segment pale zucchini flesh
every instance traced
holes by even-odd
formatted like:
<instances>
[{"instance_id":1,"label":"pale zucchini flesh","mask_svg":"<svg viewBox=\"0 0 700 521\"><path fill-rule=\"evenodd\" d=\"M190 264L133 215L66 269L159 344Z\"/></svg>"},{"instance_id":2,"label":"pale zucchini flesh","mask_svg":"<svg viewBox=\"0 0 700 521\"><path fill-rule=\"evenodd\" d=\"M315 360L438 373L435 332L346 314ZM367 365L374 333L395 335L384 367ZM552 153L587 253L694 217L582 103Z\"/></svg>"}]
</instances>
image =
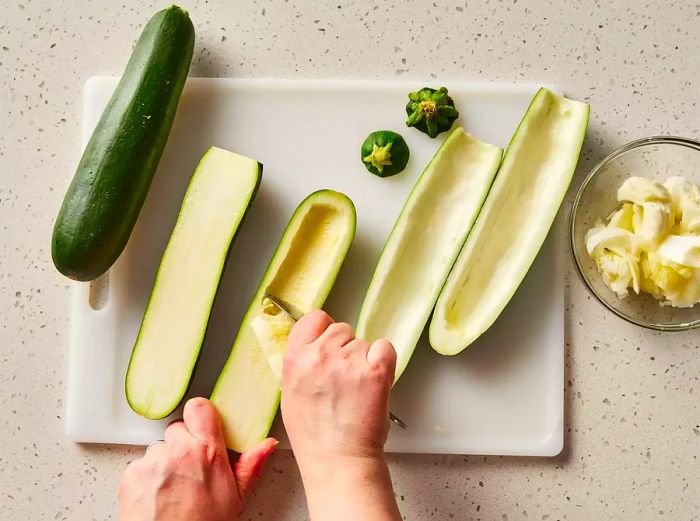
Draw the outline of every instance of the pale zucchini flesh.
<instances>
[{"instance_id":1,"label":"pale zucchini flesh","mask_svg":"<svg viewBox=\"0 0 700 521\"><path fill-rule=\"evenodd\" d=\"M406 202L383 249L360 312L357 327L357 336L371 342L379 338L388 338L397 352L396 380L400 376L408 363L451 268L484 202L502 158L502 148L479 141L457 126L444 142L418 180Z\"/></svg>"},{"instance_id":2,"label":"pale zucchini flesh","mask_svg":"<svg viewBox=\"0 0 700 521\"><path fill-rule=\"evenodd\" d=\"M143 416L153 419L163 418L172 412L184 397L202 345L209 316L232 241L256 192L261 176L262 166L257 161L211 146L203 156L192 177L183 201L178 218L162 258L126 374L125 388L127 400L133 410Z\"/></svg>"},{"instance_id":3,"label":"pale zucchini flesh","mask_svg":"<svg viewBox=\"0 0 700 521\"><path fill-rule=\"evenodd\" d=\"M438 352L445 355L455 355L470 345L492 325L509 302L531 266L547 235L569 186L579 157L587 126L589 113L589 105L559 96L544 88L536 94L510 143L492 188L438 299L429 328L430 345Z\"/></svg>"},{"instance_id":4,"label":"pale zucchini flesh","mask_svg":"<svg viewBox=\"0 0 700 521\"><path fill-rule=\"evenodd\" d=\"M345 195L329 190L323 190L312 194L301 203L292 217L269 264L257 291L243 319L229 357L214 387L211 398L220 415L226 443L229 448L239 452L245 451L266 437L278 408L280 397L280 383L269 365L251 324L263 311L264 296L269 293L289 303L304 313L321 307L332 287L355 234L356 216L353 204Z\"/></svg>"}]
</instances>

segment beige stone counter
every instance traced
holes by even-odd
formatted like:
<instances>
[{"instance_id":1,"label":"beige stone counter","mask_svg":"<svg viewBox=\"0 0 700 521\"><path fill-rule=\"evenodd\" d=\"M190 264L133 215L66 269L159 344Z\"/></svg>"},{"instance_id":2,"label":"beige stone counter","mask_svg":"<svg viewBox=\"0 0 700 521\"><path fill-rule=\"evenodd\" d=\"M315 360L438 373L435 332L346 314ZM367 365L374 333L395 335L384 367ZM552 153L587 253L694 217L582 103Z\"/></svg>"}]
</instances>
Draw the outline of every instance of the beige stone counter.
<instances>
[{"instance_id":1,"label":"beige stone counter","mask_svg":"<svg viewBox=\"0 0 700 521\"><path fill-rule=\"evenodd\" d=\"M696 2L595 2L526 0L357 2L300 0L285 2L183 1L197 25L197 41L191 75L208 76L316 78L412 78L422 80L538 81L555 83L568 95L591 102L591 123L574 187L597 161L621 143L662 132L700 138L700 12ZM77 446L64 439L63 424L69 316L67 284L51 267L50 234L54 217L78 159L82 87L89 75L120 73L139 28L163 2L59 2L21 0L5 3L0 18L0 387L0 518L7 521L116 519L115 484L126 463L143 449L114 446ZM389 457L400 507L406 519L505 520L700 520L700 332L661 334L642 330L617 319L592 298L578 279L567 256L566 445L562 455L553 459L411 455ZM299 520L307 518L293 455L283 452L274 457L244 519Z\"/></svg>"}]
</instances>

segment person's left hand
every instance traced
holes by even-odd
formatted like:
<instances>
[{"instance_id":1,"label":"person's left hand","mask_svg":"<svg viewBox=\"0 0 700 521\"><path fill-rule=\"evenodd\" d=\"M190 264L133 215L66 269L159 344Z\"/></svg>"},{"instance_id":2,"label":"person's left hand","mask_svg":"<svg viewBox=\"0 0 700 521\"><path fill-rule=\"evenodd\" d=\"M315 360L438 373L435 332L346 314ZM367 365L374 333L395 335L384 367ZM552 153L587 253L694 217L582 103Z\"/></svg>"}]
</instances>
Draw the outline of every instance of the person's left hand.
<instances>
[{"instance_id":1,"label":"person's left hand","mask_svg":"<svg viewBox=\"0 0 700 521\"><path fill-rule=\"evenodd\" d=\"M231 467L224 441L217 411L209 401L203 398L194 398L187 402L184 409L184 421L175 422L166 429L163 442L151 446L143 457L129 464L120 482L118 490L120 521L234 521L242 510L244 500L250 492L263 464L276 448L277 441L271 438L264 440L257 446L240 456L237 462Z\"/></svg>"}]
</instances>

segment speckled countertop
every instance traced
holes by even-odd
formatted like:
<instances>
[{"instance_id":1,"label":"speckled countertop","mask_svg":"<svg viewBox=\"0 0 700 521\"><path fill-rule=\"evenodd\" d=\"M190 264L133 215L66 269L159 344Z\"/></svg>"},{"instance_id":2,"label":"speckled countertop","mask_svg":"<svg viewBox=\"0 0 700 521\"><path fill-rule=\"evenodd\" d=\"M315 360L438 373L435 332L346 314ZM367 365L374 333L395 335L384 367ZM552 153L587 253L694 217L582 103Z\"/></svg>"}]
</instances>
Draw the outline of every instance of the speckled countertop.
<instances>
[{"instance_id":1,"label":"speckled countertop","mask_svg":"<svg viewBox=\"0 0 700 521\"><path fill-rule=\"evenodd\" d=\"M700 137L700 6L697 2L569 1L356 2L336 1L239 2L211 0L181 2L189 10L198 30L192 76L324 78L398 78L552 82L573 97L591 102L591 121L574 188L598 159L628 140L661 133ZM0 517L4 520L100 520L116 518L115 485L126 463L143 450L118 446L77 446L63 438L63 419L69 317L67 284L50 265L50 234L54 216L78 160L82 87L89 75L120 73L139 28L163 2L58 2L21 0L4 5L0 25L0 344ZM564 453L553 459L411 455L389 456L400 507L406 519L507 520L700 520L700 332L659 334L628 325L607 312L588 293L574 273L571 258L567 258L566 369L566 437ZM244 519L305 520L303 493L291 453L275 455Z\"/></svg>"}]
</instances>

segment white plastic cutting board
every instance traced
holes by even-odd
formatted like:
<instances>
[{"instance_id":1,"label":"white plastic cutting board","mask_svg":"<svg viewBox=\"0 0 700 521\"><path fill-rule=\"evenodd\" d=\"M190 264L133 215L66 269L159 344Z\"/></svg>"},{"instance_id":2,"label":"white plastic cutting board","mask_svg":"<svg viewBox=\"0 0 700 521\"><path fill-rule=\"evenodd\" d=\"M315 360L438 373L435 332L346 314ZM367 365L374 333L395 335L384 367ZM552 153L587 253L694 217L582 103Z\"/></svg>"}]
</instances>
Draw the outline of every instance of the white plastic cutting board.
<instances>
[{"instance_id":1,"label":"white plastic cutting board","mask_svg":"<svg viewBox=\"0 0 700 521\"><path fill-rule=\"evenodd\" d=\"M356 239L325 308L337 319L354 323L378 255L411 187L441 142L404 126L406 94L423 86L416 82L299 81L210 79L188 79L166 150L128 246L110 272L106 306L96 311L89 303L90 284L74 283L72 290L72 319L66 423L67 436L78 442L145 444L160 437L168 419L154 423L132 413L124 397L123 382L128 360L164 246L173 227L188 180L205 149L213 144L257 159L264 164L263 182L230 256L190 395L207 396L228 354L240 322L285 225L298 203L309 193L323 187L344 191L356 204L358 220ZM563 235L557 226L512 302L490 331L459 356L447 358L433 352L424 338L392 395L391 409L410 426L405 432L393 426L387 447L389 451L481 454L556 455L563 444ZM479 138L505 147L538 87L530 85L460 84L446 84L461 113L460 124ZM411 160L405 173L383 180L364 171L358 148L368 133L378 128L400 131L410 146ZM117 82L112 78L93 78L86 84L83 142L87 139ZM280 421L272 432L284 437Z\"/></svg>"}]
</instances>

